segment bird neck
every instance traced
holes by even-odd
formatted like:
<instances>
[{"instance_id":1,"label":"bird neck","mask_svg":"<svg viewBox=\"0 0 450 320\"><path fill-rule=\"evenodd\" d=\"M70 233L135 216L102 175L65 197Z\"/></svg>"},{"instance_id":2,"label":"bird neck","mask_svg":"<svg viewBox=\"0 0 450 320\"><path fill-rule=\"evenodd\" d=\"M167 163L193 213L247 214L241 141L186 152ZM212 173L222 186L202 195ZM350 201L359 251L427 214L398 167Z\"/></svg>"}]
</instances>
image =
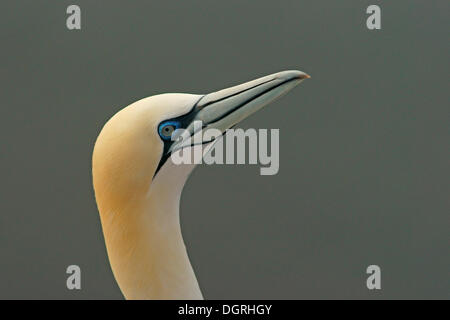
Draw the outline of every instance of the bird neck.
<instances>
[{"instance_id":1,"label":"bird neck","mask_svg":"<svg viewBox=\"0 0 450 320\"><path fill-rule=\"evenodd\" d=\"M109 258L113 272L122 292L127 299L202 299L202 295L188 256L180 228L179 207L182 188L192 168L167 168L163 167L152 182L150 187L146 193L131 199L117 210L102 215L102 225Z\"/></svg>"}]
</instances>

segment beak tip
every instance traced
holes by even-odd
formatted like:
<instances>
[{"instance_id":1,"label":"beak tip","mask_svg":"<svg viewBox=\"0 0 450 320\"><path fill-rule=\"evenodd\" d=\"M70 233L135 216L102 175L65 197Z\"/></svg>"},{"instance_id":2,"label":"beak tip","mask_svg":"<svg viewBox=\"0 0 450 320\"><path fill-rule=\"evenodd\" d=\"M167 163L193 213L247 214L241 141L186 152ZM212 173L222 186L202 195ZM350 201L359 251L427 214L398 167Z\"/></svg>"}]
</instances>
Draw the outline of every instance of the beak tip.
<instances>
[{"instance_id":1,"label":"beak tip","mask_svg":"<svg viewBox=\"0 0 450 320\"><path fill-rule=\"evenodd\" d=\"M288 70L290 71L285 71L278 73L279 77L284 79L301 80L299 81L311 78L311 76L310 75L298 70Z\"/></svg>"},{"instance_id":2,"label":"beak tip","mask_svg":"<svg viewBox=\"0 0 450 320\"><path fill-rule=\"evenodd\" d=\"M299 72L299 73L297 77L298 79L303 80L311 78L311 76L310 75L303 72Z\"/></svg>"}]
</instances>

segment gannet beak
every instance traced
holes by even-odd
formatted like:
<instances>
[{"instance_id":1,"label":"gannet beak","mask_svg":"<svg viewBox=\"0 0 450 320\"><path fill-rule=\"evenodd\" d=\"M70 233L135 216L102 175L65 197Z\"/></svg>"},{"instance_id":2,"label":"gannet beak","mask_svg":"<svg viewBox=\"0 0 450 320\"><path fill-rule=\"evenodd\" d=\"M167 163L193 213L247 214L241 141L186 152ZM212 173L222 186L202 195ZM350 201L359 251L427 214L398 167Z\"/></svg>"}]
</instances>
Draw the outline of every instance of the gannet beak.
<instances>
[{"instance_id":1,"label":"gannet beak","mask_svg":"<svg viewBox=\"0 0 450 320\"><path fill-rule=\"evenodd\" d=\"M305 79L310 78L308 74L295 70L289 70L276 73L235 86L205 95L198 101L194 108L192 115L192 120L186 129L184 134L189 134L192 138L200 129L205 130L210 128L214 128L224 132L277 98L286 93ZM171 146L171 152L192 144L186 141L186 139L181 139ZM201 121L202 127L194 126L195 121ZM211 140L202 142L204 143L212 142Z\"/></svg>"}]
</instances>

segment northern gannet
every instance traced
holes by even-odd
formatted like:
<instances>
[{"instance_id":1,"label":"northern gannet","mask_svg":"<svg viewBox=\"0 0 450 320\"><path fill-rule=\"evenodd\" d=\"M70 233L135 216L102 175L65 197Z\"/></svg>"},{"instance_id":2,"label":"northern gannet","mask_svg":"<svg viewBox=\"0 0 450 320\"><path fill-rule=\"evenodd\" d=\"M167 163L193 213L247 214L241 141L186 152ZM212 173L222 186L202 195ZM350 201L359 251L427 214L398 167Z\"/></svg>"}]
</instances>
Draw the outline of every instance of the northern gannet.
<instances>
[{"instance_id":1,"label":"northern gannet","mask_svg":"<svg viewBox=\"0 0 450 320\"><path fill-rule=\"evenodd\" d=\"M193 121L201 120L205 127L219 129L222 133L275 99L291 89L309 76L302 72L294 70L276 73L239 85L204 95L170 93L151 96L135 102L118 112L105 124L96 141L93 153L92 165L93 185L110 264L117 283L126 299L204 299L187 254L180 226L179 205L182 189L195 164L174 165L170 155L184 148L196 148L205 146L180 146L178 141L172 141L171 136L176 129L181 128L193 131ZM207 146L215 142L201 141Z\"/></svg>"}]
</instances>

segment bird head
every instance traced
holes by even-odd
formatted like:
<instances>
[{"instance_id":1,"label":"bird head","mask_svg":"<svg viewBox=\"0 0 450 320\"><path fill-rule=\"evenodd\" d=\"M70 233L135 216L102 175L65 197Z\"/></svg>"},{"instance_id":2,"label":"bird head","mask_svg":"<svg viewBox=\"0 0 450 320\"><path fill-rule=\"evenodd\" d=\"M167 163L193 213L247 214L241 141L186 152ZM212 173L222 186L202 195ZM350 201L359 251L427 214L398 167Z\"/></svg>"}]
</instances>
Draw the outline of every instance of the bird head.
<instances>
[{"instance_id":1,"label":"bird head","mask_svg":"<svg viewBox=\"0 0 450 320\"><path fill-rule=\"evenodd\" d=\"M196 165L175 165L171 159L171 155L187 148L198 148L208 144L213 144L211 140L201 140L200 146L181 139L174 139L174 135L182 129L193 137L197 133L194 121L201 121L203 130L213 128L223 133L276 98L287 92L309 76L301 71L283 71L212 93L203 95L171 93L152 96L138 101L119 111L104 126L96 142L93 155L93 176L97 202L100 208L103 204L103 199L107 196L109 206L122 206L132 199L147 195L150 189L157 185L167 192L174 193L180 192L189 174Z\"/></svg>"}]
</instances>

